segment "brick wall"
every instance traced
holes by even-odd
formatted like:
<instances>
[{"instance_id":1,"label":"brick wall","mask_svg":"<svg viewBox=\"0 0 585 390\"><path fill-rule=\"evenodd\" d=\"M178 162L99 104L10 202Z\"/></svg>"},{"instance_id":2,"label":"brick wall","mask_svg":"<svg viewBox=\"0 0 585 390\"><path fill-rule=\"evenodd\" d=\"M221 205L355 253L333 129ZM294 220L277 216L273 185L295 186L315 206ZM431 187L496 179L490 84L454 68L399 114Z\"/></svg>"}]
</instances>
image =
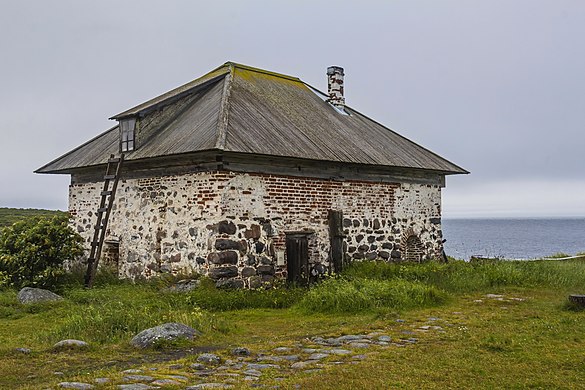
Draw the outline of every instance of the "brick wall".
<instances>
[{"instance_id":1,"label":"brick wall","mask_svg":"<svg viewBox=\"0 0 585 390\"><path fill-rule=\"evenodd\" d=\"M407 243L417 239L417 260L436 256L441 251L440 202L440 186L424 184L394 184L359 181L338 181L322 179L218 171L151 178L120 180L107 234L108 238L120 240L119 272L122 277L151 276L161 272L186 273L195 271L208 274L222 283L253 286L279 276L286 277L285 254L285 232L311 229L314 233L309 238L310 264L329 266L329 230L327 218L328 209L342 210L344 215L343 226L345 235L344 254L346 259L358 260L379 258L398 261L404 258ZM90 242L101 186L101 182L70 185L70 210L75 228Z\"/></svg>"}]
</instances>

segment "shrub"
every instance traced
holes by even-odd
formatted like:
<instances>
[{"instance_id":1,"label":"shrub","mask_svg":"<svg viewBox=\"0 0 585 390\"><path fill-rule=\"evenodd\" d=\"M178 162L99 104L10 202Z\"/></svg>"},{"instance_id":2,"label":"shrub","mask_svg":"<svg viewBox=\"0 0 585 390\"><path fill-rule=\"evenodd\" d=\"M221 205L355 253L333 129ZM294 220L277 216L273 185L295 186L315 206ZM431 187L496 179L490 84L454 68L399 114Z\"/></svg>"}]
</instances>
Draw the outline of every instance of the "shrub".
<instances>
[{"instance_id":1,"label":"shrub","mask_svg":"<svg viewBox=\"0 0 585 390\"><path fill-rule=\"evenodd\" d=\"M55 216L51 218L35 217L17 222L11 226L3 228L0 232L0 285L17 287L30 286L49 288L54 288L64 274L63 263L82 254L82 238L68 226L68 216Z\"/></svg>"}]
</instances>

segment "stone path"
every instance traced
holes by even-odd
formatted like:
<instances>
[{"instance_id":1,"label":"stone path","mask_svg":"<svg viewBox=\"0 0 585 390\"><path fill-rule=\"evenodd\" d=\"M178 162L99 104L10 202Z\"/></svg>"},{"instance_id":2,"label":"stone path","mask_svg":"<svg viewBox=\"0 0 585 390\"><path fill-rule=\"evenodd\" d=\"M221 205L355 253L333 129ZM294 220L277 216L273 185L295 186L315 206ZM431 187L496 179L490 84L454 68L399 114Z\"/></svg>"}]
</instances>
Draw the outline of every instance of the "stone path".
<instances>
[{"instance_id":1,"label":"stone path","mask_svg":"<svg viewBox=\"0 0 585 390\"><path fill-rule=\"evenodd\" d=\"M431 332L445 332L444 328L454 326L440 318L430 317L412 323L399 319L395 320L397 328L392 330L392 336L388 331L380 330L365 334L353 334L334 337L324 337L316 336L304 339L291 346L282 346L263 351L251 351L243 347L238 347L220 354L206 353L199 354L194 363L182 364L171 364L166 367L143 367L125 370L108 378L97 378L91 383L69 382L64 381L58 384L56 388L83 389L115 388L129 390L153 389L169 387L191 390L206 389L234 388L244 383L248 383L255 387L279 388L262 382L269 379L271 383L281 381L295 373L313 374L333 365L348 364L356 364L386 349L414 346L419 340L418 336ZM523 298L506 298L500 295L487 294L484 298L488 300L523 301Z\"/></svg>"},{"instance_id":2,"label":"stone path","mask_svg":"<svg viewBox=\"0 0 585 390\"><path fill-rule=\"evenodd\" d=\"M264 387L262 379L269 376L279 381L296 372L311 373L319 372L328 366L343 364L355 364L383 348L402 347L416 343L418 339L411 336L415 332L402 333L395 338L381 331L364 334L344 335L326 338L317 336L308 338L291 346L277 347L271 350L254 352L242 347L235 348L222 355L209 353L199 354L194 364L172 364L165 368L152 367L123 370L118 377L104 378L96 378L93 383L69 382L64 381L58 384L58 388L78 389L98 389L105 386L128 390L136 390L162 388L172 386L190 390L218 388L232 388L243 382L253 383L257 387Z\"/></svg>"}]
</instances>

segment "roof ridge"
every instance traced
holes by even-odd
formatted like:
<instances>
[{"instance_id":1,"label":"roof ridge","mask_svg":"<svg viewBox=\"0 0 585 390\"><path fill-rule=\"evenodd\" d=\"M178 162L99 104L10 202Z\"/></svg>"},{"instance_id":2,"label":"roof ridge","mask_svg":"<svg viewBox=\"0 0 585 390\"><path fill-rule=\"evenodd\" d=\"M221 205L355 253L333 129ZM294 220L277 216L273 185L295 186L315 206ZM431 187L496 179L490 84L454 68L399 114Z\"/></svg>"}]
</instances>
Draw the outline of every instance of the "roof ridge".
<instances>
[{"instance_id":1,"label":"roof ridge","mask_svg":"<svg viewBox=\"0 0 585 390\"><path fill-rule=\"evenodd\" d=\"M215 73L226 67L227 63L187 83L182 85L144 102L136 106L111 117L108 119L118 119L129 116L135 115L161 105L166 105L174 100L179 99L198 88L204 88L209 85L210 85L224 77L226 73L219 73L216 75L212 75Z\"/></svg>"},{"instance_id":2,"label":"roof ridge","mask_svg":"<svg viewBox=\"0 0 585 390\"><path fill-rule=\"evenodd\" d=\"M235 65L231 63L227 62L222 66L229 66L229 72L225 75L224 82L224 87L222 93L222 98L219 111L217 130L217 137L215 147L217 149L224 150L226 141L229 118L229 110L231 90L234 77Z\"/></svg>"},{"instance_id":3,"label":"roof ridge","mask_svg":"<svg viewBox=\"0 0 585 390\"><path fill-rule=\"evenodd\" d=\"M241 69L269 75L280 78L282 78L294 81L303 82L301 79L295 76L292 76L281 73L276 72L267 70L246 65L230 61L229 61L222 65L223 66L229 65L233 69L237 68Z\"/></svg>"}]
</instances>

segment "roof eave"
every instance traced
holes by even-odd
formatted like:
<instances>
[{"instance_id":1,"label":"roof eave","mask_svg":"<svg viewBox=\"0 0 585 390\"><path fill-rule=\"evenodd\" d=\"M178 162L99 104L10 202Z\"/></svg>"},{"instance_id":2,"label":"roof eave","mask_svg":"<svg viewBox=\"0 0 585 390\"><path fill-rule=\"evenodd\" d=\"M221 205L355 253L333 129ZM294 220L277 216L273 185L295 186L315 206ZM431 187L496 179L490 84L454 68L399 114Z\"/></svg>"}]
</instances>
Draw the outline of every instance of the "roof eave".
<instances>
[{"instance_id":1,"label":"roof eave","mask_svg":"<svg viewBox=\"0 0 585 390\"><path fill-rule=\"evenodd\" d=\"M68 173L63 171L63 169L53 170L48 170L48 168L56 163L60 160L68 156L87 145L93 142L99 138L106 135L106 134L119 128L120 126L116 125L92 138L84 143L71 150L56 158L48 163L33 171L33 173Z\"/></svg>"}]
</instances>

